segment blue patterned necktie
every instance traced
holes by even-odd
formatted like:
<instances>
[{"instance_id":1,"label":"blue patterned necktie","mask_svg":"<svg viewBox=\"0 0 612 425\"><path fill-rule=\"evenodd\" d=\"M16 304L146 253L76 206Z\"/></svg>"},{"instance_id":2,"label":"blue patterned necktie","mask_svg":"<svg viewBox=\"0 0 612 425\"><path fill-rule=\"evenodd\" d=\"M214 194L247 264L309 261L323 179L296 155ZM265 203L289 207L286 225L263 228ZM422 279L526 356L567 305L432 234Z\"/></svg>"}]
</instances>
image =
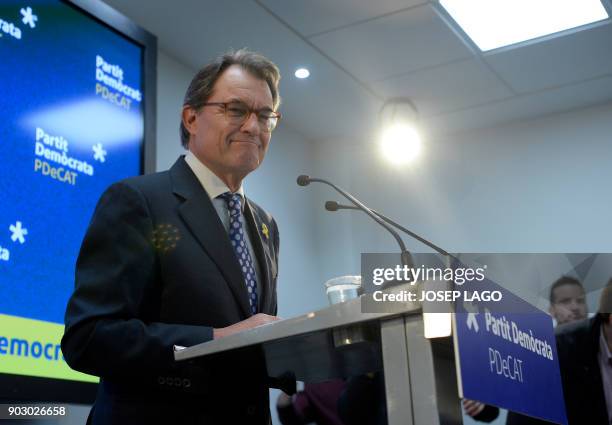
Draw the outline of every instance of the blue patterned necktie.
<instances>
[{"instance_id":1,"label":"blue patterned necktie","mask_svg":"<svg viewBox=\"0 0 612 425\"><path fill-rule=\"evenodd\" d=\"M244 233L244 223L241 204L242 200L241 195L227 192L219 196L226 201L230 215L229 226L229 235L231 243L241 268L246 283L248 294L251 313L256 315L258 302L256 289L257 287L256 276L254 268L254 264L247 245Z\"/></svg>"}]
</instances>

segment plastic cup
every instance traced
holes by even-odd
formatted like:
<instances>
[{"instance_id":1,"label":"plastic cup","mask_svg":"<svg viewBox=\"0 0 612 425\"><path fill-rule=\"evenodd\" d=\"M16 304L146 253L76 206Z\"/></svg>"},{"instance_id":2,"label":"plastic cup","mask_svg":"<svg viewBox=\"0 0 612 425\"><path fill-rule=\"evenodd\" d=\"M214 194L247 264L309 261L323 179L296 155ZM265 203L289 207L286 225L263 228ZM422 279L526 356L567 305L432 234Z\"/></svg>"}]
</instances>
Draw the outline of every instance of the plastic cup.
<instances>
[{"instance_id":1,"label":"plastic cup","mask_svg":"<svg viewBox=\"0 0 612 425\"><path fill-rule=\"evenodd\" d=\"M358 298L358 291L361 285L361 276L355 276L350 275L346 276L341 276L329 280L325 283L326 291L330 304L335 304Z\"/></svg>"}]
</instances>

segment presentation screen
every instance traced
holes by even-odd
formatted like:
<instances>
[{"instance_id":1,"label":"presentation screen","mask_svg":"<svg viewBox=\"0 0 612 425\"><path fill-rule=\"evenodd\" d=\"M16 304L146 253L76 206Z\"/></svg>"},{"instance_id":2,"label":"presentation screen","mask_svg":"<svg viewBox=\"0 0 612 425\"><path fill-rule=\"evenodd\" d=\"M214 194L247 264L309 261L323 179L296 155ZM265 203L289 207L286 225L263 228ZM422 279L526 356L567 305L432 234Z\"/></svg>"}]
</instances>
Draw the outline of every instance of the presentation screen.
<instances>
[{"instance_id":1,"label":"presentation screen","mask_svg":"<svg viewBox=\"0 0 612 425\"><path fill-rule=\"evenodd\" d=\"M108 11L107 7L98 3L68 2L57 0L5 1L0 6L0 77L1 85L0 156L2 163L0 178L0 314L0 384L1 398L46 397L28 389L28 385L46 385L51 388L85 388L67 385L71 382L96 383L98 378L72 371L63 359L60 347L66 303L74 287L74 269L81 242L98 199L105 188L116 180L144 173L145 119L145 96L151 96L150 87L145 88L144 57L147 46L134 41L79 6L90 4Z\"/></svg>"}]
</instances>

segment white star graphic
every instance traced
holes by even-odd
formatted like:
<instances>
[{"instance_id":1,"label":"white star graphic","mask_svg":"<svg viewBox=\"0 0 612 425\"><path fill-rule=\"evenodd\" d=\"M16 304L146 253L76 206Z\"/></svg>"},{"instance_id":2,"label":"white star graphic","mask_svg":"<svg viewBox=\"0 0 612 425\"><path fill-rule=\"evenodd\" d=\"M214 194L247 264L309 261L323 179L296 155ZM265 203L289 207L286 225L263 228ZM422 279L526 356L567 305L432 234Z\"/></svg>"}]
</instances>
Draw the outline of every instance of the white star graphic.
<instances>
[{"instance_id":1,"label":"white star graphic","mask_svg":"<svg viewBox=\"0 0 612 425\"><path fill-rule=\"evenodd\" d=\"M36 22L38 19L37 15L34 15L31 7L26 7L28 8L22 8L21 7L20 12L23 16L22 21L24 25L29 25L31 29L36 27Z\"/></svg>"},{"instance_id":2,"label":"white star graphic","mask_svg":"<svg viewBox=\"0 0 612 425\"><path fill-rule=\"evenodd\" d=\"M99 143L93 146L94 156L94 160L98 160L103 163L104 161L105 163L105 157L107 153L103 148L102 144Z\"/></svg>"},{"instance_id":3,"label":"white star graphic","mask_svg":"<svg viewBox=\"0 0 612 425\"><path fill-rule=\"evenodd\" d=\"M18 240L22 245L25 241L25 240L24 236L28 234L28 233L27 229L22 227L22 223L20 221L16 221L15 225L11 225L10 224L9 229L12 233L11 238L13 242L17 241Z\"/></svg>"},{"instance_id":4,"label":"white star graphic","mask_svg":"<svg viewBox=\"0 0 612 425\"><path fill-rule=\"evenodd\" d=\"M479 327L478 322L476 318L476 313L468 313L467 316L467 325L468 329L473 329L477 334L479 331Z\"/></svg>"}]
</instances>

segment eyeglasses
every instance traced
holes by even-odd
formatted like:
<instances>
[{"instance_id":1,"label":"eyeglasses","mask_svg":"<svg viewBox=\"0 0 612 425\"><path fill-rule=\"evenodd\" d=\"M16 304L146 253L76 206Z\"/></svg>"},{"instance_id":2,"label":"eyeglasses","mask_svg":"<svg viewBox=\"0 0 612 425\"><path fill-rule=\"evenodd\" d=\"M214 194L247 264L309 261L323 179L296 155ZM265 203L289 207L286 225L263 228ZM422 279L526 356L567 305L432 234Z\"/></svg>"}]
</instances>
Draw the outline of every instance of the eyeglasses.
<instances>
[{"instance_id":1,"label":"eyeglasses","mask_svg":"<svg viewBox=\"0 0 612 425\"><path fill-rule=\"evenodd\" d=\"M243 102L209 102L200 106L218 106L223 108L226 119L234 125L241 125L245 123L252 113L256 115L259 126L262 132L272 132L276 127L281 117L280 113L271 110L267 108L256 110L251 108Z\"/></svg>"}]
</instances>

